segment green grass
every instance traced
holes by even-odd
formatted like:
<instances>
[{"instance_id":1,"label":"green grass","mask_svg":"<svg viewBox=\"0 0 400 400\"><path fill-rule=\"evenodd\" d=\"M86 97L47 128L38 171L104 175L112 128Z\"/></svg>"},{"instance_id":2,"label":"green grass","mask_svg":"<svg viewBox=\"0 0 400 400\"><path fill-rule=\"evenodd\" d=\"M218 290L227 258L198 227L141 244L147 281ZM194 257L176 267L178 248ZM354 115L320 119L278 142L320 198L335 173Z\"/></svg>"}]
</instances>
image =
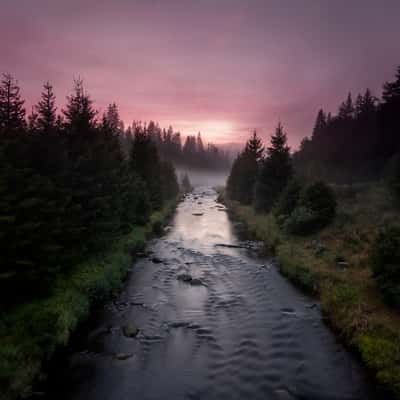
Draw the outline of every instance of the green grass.
<instances>
[{"instance_id":1,"label":"green grass","mask_svg":"<svg viewBox=\"0 0 400 400\"><path fill-rule=\"evenodd\" d=\"M146 238L159 231L161 226L170 218L176 207L176 202L171 202L160 211L152 215L148 224L143 227L135 227L131 233L121 237L105 252L92 257L74 268L71 274L61 277L55 282L52 295L47 298L21 305L0 316L0 335L1 339L0 354L0 399L13 399L30 395L34 382L46 379L43 367L44 363L51 358L57 348L67 345L72 334L80 323L88 317L91 305L104 300L113 292L119 289L132 264L130 249L143 246Z\"/></svg>"},{"instance_id":2,"label":"green grass","mask_svg":"<svg viewBox=\"0 0 400 400\"><path fill-rule=\"evenodd\" d=\"M252 234L264 241L269 249L276 255L281 273L304 290L320 298L322 309L331 326L342 338L346 344L358 352L362 360L375 376L378 383L396 398L400 399L400 317L399 313L385 305L372 277L369 258L370 247L380 228L387 221L399 221L400 217L386 188L382 185L365 185L359 185L334 187L338 200L338 212L334 223L316 234L304 237L288 235L281 231L273 215L257 215L251 207L241 205L224 197L224 193L220 191L220 198L239 220L245 223ZM338 261L345 261L349 266L343 269L338 266Z\"/></svg>"}]
</instances>

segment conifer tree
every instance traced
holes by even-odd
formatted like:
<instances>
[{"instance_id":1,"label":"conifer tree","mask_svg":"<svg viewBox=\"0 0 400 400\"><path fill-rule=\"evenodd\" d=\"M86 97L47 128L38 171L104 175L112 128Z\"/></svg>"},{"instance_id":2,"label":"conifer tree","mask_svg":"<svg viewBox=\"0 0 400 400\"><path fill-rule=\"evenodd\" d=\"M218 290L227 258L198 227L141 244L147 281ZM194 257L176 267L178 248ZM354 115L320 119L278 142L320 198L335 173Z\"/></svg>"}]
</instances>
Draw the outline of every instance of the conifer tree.
<instances>
[{"instance_id":1,"label":"conifer tree","mask_svg":"<svg viewBox=\"0 0 400 400\"><path fill-rule=\"evenodd\" d=\"M41 95L41 98L36 108L37 114L38 114L37 125L38 129L45 134L51 133L55 129L57 118L56 109L55 103L56 99L54 94L52 85L48 82L46 82L43 87L44 89Z\"/></svg>"},{"instance_id":2,"label":"conifer tree","mask_svg":"<svg viewBox=\"0 0 400 400\"><path fill-rule=\"evenodd\" d=\"M351 94L349 91L346 101L345 101L340 105L339 109L338 118L344 120L351 120L354 116L354 112L355 112Z\"/></svg>"},{"instance_id":3,"label":"conifer tree","mask_svg":"<svg viewBox=\"0 0 400 400\"><path fill-rule=\"evenodd\" d=\"M233 164L231 170L227 183L227 190L228 196L245 204L252 204L254 197L254 187L259 169L259 165L263 157L264 149L261 139L257 135L256 131L254 131L252 137L247 142L243 151L238 155Z\"/></svg>"},{"instance_id":4,"label":"conifer tree","mask_svg":"<svg viewBox=\"0 0 400 400\"><path fill-rule=\"evenodd\" d=\"M320 109L317 116L312 135L313 138L316 139L320 138L325 132L327 124L326 116L323 110L321 109Z\"/></svg>"},{"instance_id":5,"label":"conifer tree","mask_svg":"<svg viewBox=\"0 0 400 400\"><path fill-rule=\"evenodd\" d=\"M15 130L25 128L26 125L25 118L24 100L21 99L18 83L10 74L3 74L0 87L0 129Z\"/></svg>"},{"instance_id":6,"label":"conifer tree","mask_svg":"<svg viewBox=\"0 0 400 400\"><path fill-rule=\"evenodd\" d=\"M290 149L287 144L287 137L283 130L283 126L279 123L274 134L271 138L271 146L267 148L267 155L262 164L258 177L255 190L255 206L258 211L267 212L271 210L282 191L286 186L292 175L292 166L290 153Z\"/></svg>"}]
</instances>

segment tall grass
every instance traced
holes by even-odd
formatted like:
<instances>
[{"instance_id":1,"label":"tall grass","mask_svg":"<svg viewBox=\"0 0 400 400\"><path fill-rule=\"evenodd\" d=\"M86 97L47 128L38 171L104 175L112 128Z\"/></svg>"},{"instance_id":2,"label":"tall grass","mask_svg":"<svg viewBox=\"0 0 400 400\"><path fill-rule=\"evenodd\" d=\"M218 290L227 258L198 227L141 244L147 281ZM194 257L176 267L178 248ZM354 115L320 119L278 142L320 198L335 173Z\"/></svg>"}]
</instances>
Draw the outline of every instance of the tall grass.
<instances>
[{"instance_id":1,"label":"tall grass","mask_svg":"<svg viewBox=\"0 0 400 400\"><path fill-rule=\"evenodd\" d=\"M220 198L240 221L245 223L250 231L260 240L264 241L277 257L280 271L292 281L306 291L319 297L323 312L333 328L347 344L356 350L367 367L374 373L377 382L394 397L400 399L400 315L394 310L384 304L371 273L370 256L371 244L382 226L388 221L400 220L398 212L387 189L382 184L364 184L348 186L334 186L338 202L337 216L334 223L314 235L305 237L288 235L281 231L273 215L257 215L251 207L241 205L224 197L224 193L220 191Z\"/></svg>"}]
</instances>

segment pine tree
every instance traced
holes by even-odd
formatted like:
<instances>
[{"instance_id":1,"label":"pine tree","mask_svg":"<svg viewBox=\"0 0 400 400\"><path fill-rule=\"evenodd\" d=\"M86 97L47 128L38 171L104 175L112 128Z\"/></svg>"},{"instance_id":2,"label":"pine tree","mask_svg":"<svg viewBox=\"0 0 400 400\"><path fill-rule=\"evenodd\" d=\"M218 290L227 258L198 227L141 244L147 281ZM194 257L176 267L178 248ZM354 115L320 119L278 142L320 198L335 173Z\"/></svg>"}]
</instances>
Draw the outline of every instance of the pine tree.
<instances>
[{"instance_id":1,"label":"pine tree","mask_svg":"<svg viewBox=\"0 0 400 400\"><path fill-rule=\"evenodd\" d=\"M52 85L48 81L43 86L44 90L41 95L41 99L36 107L37 113L38 114L37 125L38 129L45 134L48 134L53 132L55 128L57 119L56 109L55 103L56 99L54 94Z\"/></svg>"},{"instance_id":2,"label":"pine tree","mask_svg":"<svg viewBox=\"0 0 400 400\"><path fill-rule=\"evenodd\" d=\"M14 130L18 129L22 129L26 127L25 118L24 100L21 99L18 83L10 74L3 74L3 78L1 82L0 91L0 129Z\"/></svg>"},{"instance_id":3,"label":"pine tree","mask_svg":"<svg viewBox=\"0 0 400 400\"><path fill-rule=\"evenodd\" d=\"M317 116L313 131L312 136L313 139L317 139L323 136L326 130L327 125L327 121L326 116L323 110L321 109L320 109Z\"/></svg>"},{"instance_id":4,"label":"pine tree","mask_svg":"<svg viewBox=\"0 0 400 400\"><path fill-rule=\"evenodd\" d=\"M152 209L158 209L162 206L163 202L160 161L156 146L152 141L143 127L137 125L135 129L130 161L132 169L144 182L148 191Z\"/></svg>"},{"instance_id":5,"label":"pine tree","mask_svg":"<svg viewBox=\"0 0 400 400\"><path fill-rule=\"evenodd\" d=\"M262 159L264 151L264 147L261 140L257 135L257 133L255 129L252 136L247 142L244 151L244 153L252 159L258 162Z\"/></svg>"},{"instance_id":6,"label":"pine tree","mask_svg":"<svg viewBox=\"0 0 400 400\"><path fill-rule=\"evenodd\" d=\"M380 125L382 132L379 144L379 158L383 161L395 156L395 154L400 154L400 138L399 134L400 130L400 121L399 117L400 113L400 66L399 66L396 73L395 80L391 82L387 82L384 84L382 97L383 99L379 114Z\"/></svg>"},{"instance_id":7,"label":"pine tree","mask_svg":"<svg viewBox=\"0 0 400 400\"><path fill-rule=\"evenodd\" d=\"M395 80L391 82L387 82L384 84L382 96L384 102L387 103L400 100L400 66L398 66L397 69Z\"/></svg>"},{"instance_id":8,"label":"pine tree","mask_svg":"<svg viewBox=\"0 0 400 400\"><path fill-rule=\"evenodd\" d=\"M354 116L355 109L354 108L351 94L349 91L346 101L341 104L339 108L338 118L344 120L351 120Z\"/></svg>"},{"instance_id":9,"label":"pine tree","mask_svg":"<svg viewBox=\"0 0 400 400\"><path fill-rule=\"evenodd\" d=\"M73 94L67 97L67 102L66 107L63 111L65 118L65 124L77 135L79 131L82 134L86 133L94 128L96 124L95 117L96 119L97 112L93 107L93 102L88 94L84 90L83 82L80 78L74 81Z\"/></svg>"},{"instance_id":10,"label":"pine tree","mask_svg":"<svg viewBox=\"0 0 400 400\"><path fill-rule=\"evenodd\" d=\"M278 198L286 186L292 175L292 166L290 153L290 149L287 144L287 137L283 130L281 123L279 123L274 134L271 138L271 146L267 148L267 156L263 162L261 168L257 181L255 191L255 206L258 211L269 212L275 204Z\"/></svg>"},{"instance_id":11,"label":"pine tree","mask_svg":"<svg viewBox=\"0 0 400 400\"><path fill-rule=\"evenodd\" d=\"M231 170L227 183L227 193L230 198L237 200L244 204L252 204L254 197L254 187L259 168L259 165L263 157L264 149L261 139L257 135L256 131L254 131L252 137L247 142L244 151L238 155L233 164Z\"/></svg>"}]
</instances>

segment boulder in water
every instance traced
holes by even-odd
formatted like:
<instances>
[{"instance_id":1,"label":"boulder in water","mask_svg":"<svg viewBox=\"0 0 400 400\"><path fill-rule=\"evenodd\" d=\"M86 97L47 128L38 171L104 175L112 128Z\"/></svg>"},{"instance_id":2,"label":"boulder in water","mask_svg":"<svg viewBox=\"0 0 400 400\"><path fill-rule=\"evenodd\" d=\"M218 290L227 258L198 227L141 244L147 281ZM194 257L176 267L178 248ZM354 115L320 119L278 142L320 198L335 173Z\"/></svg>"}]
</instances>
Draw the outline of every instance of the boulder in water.
<instances>
[{"instance_id":1,"label":"boulder in water","mask_svg":"<svg viewBox=\"0 0 400 400\"><path fill-rule=\"evenodd\" d=\"M177 276L177 280L184 282L191 282L193 280L192 276L186 273L182 273Z\"/></svg>"},{"instance_id":2,"label":"boulder in water","mask_svg":"<svg viewBox=\"0 0 400 400\"><path fill-rule=\"evenodd\" d=\"M132 357L134 355L131 353L115 353L113 357L114 359L119 360L121 361L126 360Z\"/></svg>"},{"instance_id":3,"label":"boulder in water","mask_svg":"<svg viewBox=\"0 0 400 400\"><path fill-rule=\"evenodd\" d=\"M125 325L122 329L123 333L125 337L134 338L137 336L140 330L139 328L134 325L130 324L129 325Z\"/></svg>"}]
</instances>

